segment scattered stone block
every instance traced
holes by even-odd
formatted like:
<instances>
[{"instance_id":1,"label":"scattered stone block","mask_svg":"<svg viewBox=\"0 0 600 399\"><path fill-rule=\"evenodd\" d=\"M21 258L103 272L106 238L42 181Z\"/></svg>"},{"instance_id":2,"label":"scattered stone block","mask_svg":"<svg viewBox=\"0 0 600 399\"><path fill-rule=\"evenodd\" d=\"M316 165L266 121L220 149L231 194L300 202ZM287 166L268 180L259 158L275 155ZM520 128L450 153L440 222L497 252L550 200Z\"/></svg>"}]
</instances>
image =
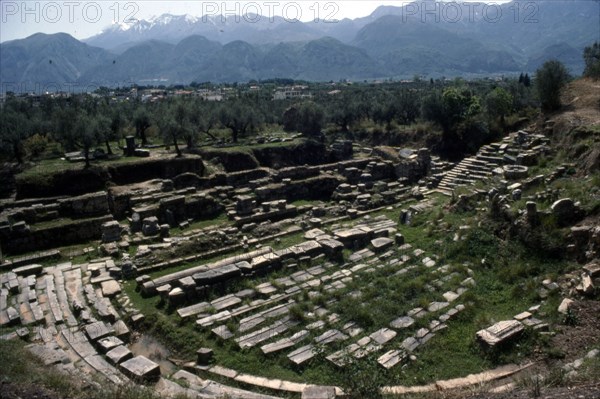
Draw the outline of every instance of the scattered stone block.
<instances>
[{"instance_id":1,"label":"scattered stone block","mask_svg":"<svg viewBox=\"0 0 600 399\"><path fill-rule=\"evenodd\" d=\"M96 341L103 338L113 334L114 332L113 328L108 326L103 321L99 321L87 325L83 328L86 334L90 341Z\"/></svg>"},{"instance_id":2,"label":"scattered stone block","mask_svg":"<svg viewBox=\"0 0 600 399\"><path fill-rule=\"evenodd\" d=\"M400 233L396 233L398 234L395 234L395 244L399 246L404 245L405 241L405 240L404 236Z\"/></svg>"},{"instance_id":3,"label":"scattered stone block","mask_svg":"<svg viewBox=\"0 0 600 399\"><path fill-rule=\"evenodd\" d=\"M134 380L143 381L149 381L158 379L160 376L160 368L158 364L143 356L137 356L133 358L125 361L120 366L121 370L128 376Z\"/></svg>"},{"instance_id":4,"label":"scattered stone block","mask_svg":"<svg viewBox=\"0 0 600 399\"><path fill-rule=\"evenodd\" d=\"M583 269L590 277L595 278L600 277L600 263L596 262L592 262L587 264L583 267Z\"/></svg>"},{"instance_id":5,"label":"scattered stone block","mask_svg":"<svg viewBox=\"0 0 600 399\"><path fill-rule=\"evenodd\" d=\"M120 241L121 237L121 229L118 221L109 221L102 225L102 243L116 242Z\"/></svg>"},{"instance_id":6,"label":"scattered stone block","mask_svg":"<svg viewBox=\"0 0 600 399\"><path fill-rule=\"evenodd\" d=\"M186 294L181 287L176 287L171 290L168 294L168 298L170 306L175 307L176 307L184 303L186 299Z\"/></svg>"},{"instance_id":7,"label":"scattered stone block","mask_svg":"<svg viewBox=\"0 0 600 399\"><path fill-rule=\"evenodd\" d=\"M565 298L561 303L558 308L558 312L562 314L567 314L573 302L574 301L568 298Z\"/></svg>"},{"instance_id":8,"label":"scattered stone block","mask_svg":"<svg viewBox=\"0 0 600 399\"><path fill-rule=\"evenodd\" d=\"M371 240L371 244L375 252L382 252L386 250L392 246L394 242L393 240L387 237L381 237Z\"/></svg>"},{"instance_id":9,"label":"scattered stone block","mask_svg":"<svg viewBox=\"0 0 600 399\"><path fill-rule=\"evenodd\" d=\"M518 321L522 321L531 317L532 317L532 314L530 312L526 311L525 311L514 316L514 319Z\"/></svg>"},{"instance_id":10,"label":"scattered stone block","mask_svg":"<svg viewBox=\"0 0 600 399\"><path fill-rule=\"evenodd\" d=\"M593 284L592 280L590 276L586 274L582 274L581 288L581 292L586 295L590 296L594 295L595 291L595 288Z\"/></svg>"},{"instance_id":11,"label":"scattered stone block","mask_svg":"<svg viewBox=\"0 0 600 399\"><path fill-rule=\"evenodd\" d=\"M450 305L449 304L448 302L431 302L428 308L429 313L430 312L435 312L445 308Z\"/></svg>"},{"instance_id":12,"label":"scattered stone block","mask_svg":"<svg viewBox=\"0 0 600 399\"><path fill-rule=\"evenodd\" d=\"M220 338L224 340L227 340L233 337L234 335L229 329L227 326L223 325L210 330Z\"/></svg>"},{"instance_id":13,"label":"scattered stone block","mask_svg":"<svg viewBox=\"0 0 600 399\"><path fill-rule=\"evenodd\" d=\"M97 344L99 348L102 353L106 353L116 347L125 344L118 338L113 336L109 336L98 340Z\"/></svg>"},{"instance_id":14,"label":"scattered stone block","mask_svg":"<svg viewBox=\"0 0 600 399\"><path fill-rule=\"evenodd\" d=\"M409 352L411 352L415 350L420 344L419 340L414 337L407 337L401 344L401 346Z\"/></svg>"},{"instance_id":15,"label":"scattered stone block","mask_svg":"<svg viewBox=\"0 0 600 399\"><path fill-rule=\"evenodd\" d=\"M112 298L113 297L120 293L121 293L121 288L119 283L115 280L110 279L112 280L104 281L101 284L102 293L104 297Z\"/></svg>"},{"instance_id":16,"label":"scattered stone block","mask_svg":"<svg viewBox=\"0 0 600 399\"><path fill-rule=\"evenodd\" d=\"M131 333L129 329L123 320L118 320L113 324L114 334L115 336L124 341L127 342L129 341Z\"/></svg>"},{"instance_id":17,"label":"scattered stone block","mask_svg":"<svg viewBox=\"0 0 600 399\"><path fill-rule=\"evenodd\" d=\"M407 328L414 324L414 319L408 316L404 316L394 320L390 323L390 327L397 329L402 329Z\"/></svg>"},{"instance_id":18,"label":"scattered stone block","mask_svg":"<svg viewBox=\"0 0 600 399\"><path fill-rule=\"evenodd\" d=\"M325 386L307 386L302 392L301 399L336 399L336 394L335 387Z\"/></svg>"},{"instance_id":19,"label":"scattered stone block","mask_svg":"<svg viewBox=\"0 0 600 399\"><path fill-rule=\"evenodd\" d=\"M213 360L213 356L214 354L212 349L208 348L201 348L196 352L197 356L197 363L200 365L208 365Z\"/></svg>"},{"instance_id":20,"label":"scattered stone block","mask_svg":"<svg viewBox=\"0 0 600 399\"><path fill-rule=\"evenodd\" d=\"M158 222L158 218L154 216L150 216L152 217L148 217L143 220L142 229L142 233L147 236L152 236L157 234L160 232L160 228Z\"/></svg>"},{"instance_id":21,"label":"scattered stone block","mask_svg":"<svg viewBox=\"0 0 600 399\"><path fill-rule=\"evenodd\" d=\"M520 322L516 320L504 320L506 321L501 321L485 329L481 330L476 333L478 339L489 346L492 347L496 345L507 341L519 335L524 329L524 325Z\"/></svg>"},{"instance_id":22,"label":"scattered stone block","mask_svg":"<svg viewBox=\"0 0 600 399\"><path fill-rule=\"evenodd\" d=\"M121 345L112 349L106 353L106 358L107 356L108 361L114 365L118 365L127 360L133 358L133 354L126 346Z\"/></svg>"},{"instance_id":23,"label":"scattered stone block","mask_svg":"<svg viewBox=\"0 0 600 399\"><path fill-rule=\"evenodd\" d=\"M390 350L380 357L377 360L380 365L386 369L389 369L401 362L405 361L407 358L407 353L402 350Z\"/></svg>"},{"instance_id":24,"label":"scattered stone block","mask_svg":"<svg viewBox=\"0 0 600 399\"><path fill-rule=\"evenodd\" d=\"M384 345L385 344L394 338L397 334L396 332L387 328L383 328L373 333L369 336L372 340L376 342L380 345Z\"/></svg>"}]
</instances>

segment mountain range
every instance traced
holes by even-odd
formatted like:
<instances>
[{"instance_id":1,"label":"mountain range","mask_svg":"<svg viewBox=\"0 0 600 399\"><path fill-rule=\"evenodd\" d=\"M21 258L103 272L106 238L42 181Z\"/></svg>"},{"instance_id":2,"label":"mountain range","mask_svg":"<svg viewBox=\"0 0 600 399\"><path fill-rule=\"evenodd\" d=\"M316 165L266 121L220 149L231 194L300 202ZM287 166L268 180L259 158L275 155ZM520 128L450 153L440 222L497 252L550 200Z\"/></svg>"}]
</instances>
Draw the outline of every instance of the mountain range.
<instances>
[{"instance_id":1,"label":"mountain range","mask_svg":"<svg viewBox=\"0 0 600 399\"><path fill-rule=\"evenodd\" d=\"M477 76L532 72L548 59L559 59L576 75L583 70L582 49L600 39L600 0L543 0L505 3L499 6L469 7L432 0L422 0L402 7L382 6L365 18L304 22L291 22L279 17L269 18L256 15L202 17L165 15L149 20L139 20L126 25L115 25L90 38L80 41L64 33L50 35L39 33L27 38L0 43L0 81L3 91L26 91L70 85L122 86L133 83L159 85L209 81L216 82L248 81L253 79L288 78L321 81L348 79L407 78L417 74L428 77Z\"/></svg>"}]
</instances>

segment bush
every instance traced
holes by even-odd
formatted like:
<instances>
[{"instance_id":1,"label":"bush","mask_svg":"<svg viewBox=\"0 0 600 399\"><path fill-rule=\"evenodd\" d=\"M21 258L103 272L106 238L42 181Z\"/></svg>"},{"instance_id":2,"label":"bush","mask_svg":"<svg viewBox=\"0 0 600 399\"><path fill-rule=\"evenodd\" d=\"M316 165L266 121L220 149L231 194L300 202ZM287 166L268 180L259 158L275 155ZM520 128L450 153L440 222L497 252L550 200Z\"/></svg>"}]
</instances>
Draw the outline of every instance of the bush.
<instances>
[{"instance_id":1,"label":"bush","mask_svg":"<svg viewBox=\"0 0 600 399\"><path fill-rule=\"evenodd\" d=\"M48 141L47 137L39 134L35 134L24 141L24 148L27 154L33 159L38 158L41 154L45 152L48 146L49 141Z\"/></svg>"}]
</instances>

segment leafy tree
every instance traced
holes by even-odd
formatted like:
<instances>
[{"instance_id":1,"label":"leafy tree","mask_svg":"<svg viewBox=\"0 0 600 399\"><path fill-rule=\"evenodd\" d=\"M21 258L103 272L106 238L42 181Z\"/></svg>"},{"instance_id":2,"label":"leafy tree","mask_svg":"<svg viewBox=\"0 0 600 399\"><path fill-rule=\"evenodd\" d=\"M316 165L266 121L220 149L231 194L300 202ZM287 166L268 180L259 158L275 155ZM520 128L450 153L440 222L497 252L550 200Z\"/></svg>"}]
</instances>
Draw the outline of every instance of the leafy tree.
<instances>
[{"instance_id":1,"label":"leafy tree","mask_svg":"<svg viewBox=\"0 0 600 399\"><path fill-rule=\"evenodd\" d=\"M87 169L90 165L90 154L91 148L99 142L100 136L100 131L105 128L99 125L105 122L99 123L95 117L89 115L85 110L75 104L71 107L67 108L61 108L55 115L55 133L57 138L67 151L71 151L77 149L81 150L85 159L85 166Z\"/></svg>"},{"instance_id":2,"label":"leafy tree","mask_svg":"<svg viewBox=\"0 0 600 399\"><path fill-rule=\"evenodd\" d=\"M177 126L177 135L185 139L188 149L195 148L196 146L196 131L190 127L190 123L191 109L190 111L189 103L181 100L172 105L172 110L173 118ZM176 144L175 144L179 157L181 154Z\"/></svg>"},{"instance_id":3,"label":"leafy tree","mask_svg":"<svg viewBox=\"0 0 600 399\"><path fill-rule=\"evenodd\" d=\"M284 130L289 132L296 131L308 136L314 136L320 134L323 124L324 114L320 106L311 101L306 101L297 106L293 106L289 108L284 112L283 119Z\"/></svg>"},{"instance_id":4,"label":"leafy tree","mask_svg":"<svg viewBox=\"0 0 600 399\"><path fill-rule=\"evenodd\" d=\"M203 133L210 137L211 139L216 140L216 138L210 131L218 124L219 120L214 103L202 100L198 100L192 103L189 117L192 128L196 130L197 133Z\"/></svg>"},{"instance_id":5,"label":"leafy tree","mask_svg":"<svg viewBox=\"0 0 600 399\"><path fill-rule=\"evenodd\" d=\"M406 90L402 90L395 98L396 110L395 114L396 118L400 124L408 125L409 124L415 122L420 115L420 101L415 92Z\"/></svg>"},{"instance_id":6,"label":"leafy tree","mask_svg":"<svg viewBox=\"0 0 600 399\"><path fill-rule=\"evenodd\" d=\"M386 125L386 129L390 131L392 122L395 119L398 112L396 105L393 101L389 100L383 100L386 102L380 102L374 106L373 115L373 120L377 123L383 123Z\"/></svg>"},{"instance_id":7,"label":"leafy tree","mask_svg":"<svg viewBox=\"0 0 600 399\"><path fill-rule=\"evenodd\" d=\"M303 134L309 136L313 136L321 134L322 125L323 127L324 114L321 108L313 102L305 102L300 105L297 130Z\"/></svg>"},{"instance_id":8,"label":"leafy tree","mask_svg":"<svg viewBox=\"0 0 600 399\"><path fill-rule=\"evenodd\" d=\"M536 71L536 86L542 110L547 112L559 109L561 105L560 99L561 91L568 81L569 77L569 74L565 66L559 61L555 60L551 60L544 63L542 67Z\"/></svg>"},{"instance_id":9,"label":"leafy tree","mask_svg":"<svg viewBox=\"0 0 600 399\"><path fill-rule=\"evenodd\" d=\"M286 109L282 117L282 122L284 131L288 132L292 132L297 131L298 127L299 119L299 107L294 105Z\"/></svg>"},{"instance_id":10,"label":"leafy tree","mask_svg":"<svg viewBox=\"0 0 600 399\"><path fill-rule=\"evenodd\" d=\"M513 106L513 99L512 95L503 88L498 87L487 94L486 98L486 106L488 115L492 118L500 118L501 124L504 125L504 118L511 113Z\"/></svg>"},{"instance_id":11,"label":"leafy tree","mask_svg":"<svg viewBox=\"0 0 600 399\"><path fill-rule=\"evenodd\" d=\"M245 135L246 131L253 129L258 124L259 120L251 107L245 102L239 99L235 99L230 102L223 105L220 110L219 118L223 126L230 129L232 133L232 142L237 144L240 133Z\"/></svg>"},{"instance_id":12,"label":"leafy tree","mask_svg":"<svg viewBox=\"0 0 600 399\"><path fill-rule=\"evenodd\" d=\"M176 151L177 157L181 157L182 153L178 145L178 139L182 138L183 134L183 131L180 127L175 118L171 112L167 112L158 119L157 124L164 141L167 144L173 144Z\"/></svg>"},{"instance_id":13,"label":"leafy tree","mask_svg":"<svg viewBox=\"0 0 600 399\"><path fill-rule=\"evenodd\" d=\"M110 140L114 139L112 125L113 120L106 116L102 114L98 114L95 118L94 123L94 133L99 143L104 142L107 150L107 154L113 154L110 146Z\"/></svg>"},{"instance_id":14,"label":"leafy tree","mask_svg":"<svg viewBox=\"0 0 600 399\"><path fill-rule=\"evenodd\" d=\"M440 126L444 126L445 122L444 112L442 98L441 94L439 92L435 92L430 94L424 98L421 107L421 112L423 117L427 120L438 123Z\"/></svg>"},{"instance_id":15,"label":"leafy tree","mask_svg":"<svg viewBox=\"0 0 600 399\"><path fill-rule=\"evenodd\" d=\"M146 135L146 131L151 125L151 119L150 115L144 106L142 106L136 110L133 117L133 123L135 127L136 131L136 136L140 137L142 141L143 146L149 144Z\"/></svg>"},{"instance_id":16,"label":"leafy tree","mask_svg":"<svg viewBox=\"0 0 600 399\"><path fill-rule=\"evenodd\" d=\"M102 122L95 119L91 119L87 114L83 113L79 115L79 116L74 129L71 133L72 134L71 138L77 147L78 146L82 150L85 160L85 168L90 168L90 152L92 147L98 143L99 136L99 132L103 130L105 126L101 126Z\"/></svg>"},{"instance_id":17,"label":"leafy tree","mask_svg":"<svg viewBox=\"0 0 600 399\"><path fill-rule=\"evenodd\" d=\"M19 164L23 163L24 150L23 149L23 142L27 137L30 131L30 124L24 113L16 111L7 106L0 111L0 147L1 147L12 153L13 157Z\"/></svg>"},{"instance_id":18,"label":"leafy tree","mask_svg":"<svg viewBox=\"0 0 600 399\"><path fill-rule=\"evenodd\" d=\"M116 109L111 113L110 120L110 134L109 139L114 140L121 140L121 132L125 125L125 120L121 114L120 110ZM106 142L107 152L109 154L113 154L110 146L107 140Z\"/></svg>"},{"instance_id":19,"label":"leafy tree","mask_svg":"<svg viewBox=\"0 0 600 399\"><path fill-rule=\"evenodd\" d=\"M351 124L359 120L361 115L361 106L354 93L341 92L341 93L335 94L333 99L329 101L328 115L331 122L338 126L343 132L347 132Z\"/></svg>"},{"instance_id":20,"label":"leafy tree","mask_svg":"<svg viewBox=\"0 0 600 399\"><path fill-rule=\"evenodd\" d=\"M584 76L589 77L595 79L600 79L600 43L596 41L593 45L589 46L584 49L583 57L585 62Z\"/></svg>"},{"instance_id":21,"label":"leafy tree","mask_svg":"<svg viewBox=\"0 0 600 399\"><path fill-rule=\"evenodd\" d=\"M425 98L423 102L423 116L427 119L437 123L442 127L442 137L440 145L449 155L457 155L473 148L475 137L478 144L483 139L480 137L484 131L481 121L478 118L481 112L481 105L478 97L466 88L451 87L444 90L442 94L435 93Z\"/></svg>"}]
</instances>

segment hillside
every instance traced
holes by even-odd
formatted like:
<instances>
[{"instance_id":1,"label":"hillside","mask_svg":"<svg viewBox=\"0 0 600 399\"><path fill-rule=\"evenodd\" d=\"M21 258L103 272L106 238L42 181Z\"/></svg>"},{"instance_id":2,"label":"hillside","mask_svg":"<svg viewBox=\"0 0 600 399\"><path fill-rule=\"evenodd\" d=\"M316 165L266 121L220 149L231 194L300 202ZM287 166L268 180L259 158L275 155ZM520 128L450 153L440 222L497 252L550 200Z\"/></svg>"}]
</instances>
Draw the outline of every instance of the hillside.
<instances>
[{"instance_id":1,"label":"hillside","mask_svg":"<svg viewBox=\"0 0 600 399\"><path fill-rule=\"evenodd\" d=\"M255 79L288 78L324 81L344 79L357 80L381 78L412 78L415 74L429 77L482 76L533 72L547 59L559 59L576 75L583 71L582 49L599 39L600 1L567 0L553 1L539 0L525 3L511 2L494 8L497 19L487 7L475 12L459 9L455 16L444 2L433 2L435 15L428 19L418 2L412 5L380 7L367 17L337 21L287 22L283 19L220 17L203 18L165 14L150 21L141 20L126 26L115 26L94 37L80 42L65 34L49 35L37 34L25 39L0 44L0 81L4 87L11 85L17 88L64 84L119 86L124 83L161 84L185 84L194 81L233 82Z\"/></svg>"}]
</instances>

